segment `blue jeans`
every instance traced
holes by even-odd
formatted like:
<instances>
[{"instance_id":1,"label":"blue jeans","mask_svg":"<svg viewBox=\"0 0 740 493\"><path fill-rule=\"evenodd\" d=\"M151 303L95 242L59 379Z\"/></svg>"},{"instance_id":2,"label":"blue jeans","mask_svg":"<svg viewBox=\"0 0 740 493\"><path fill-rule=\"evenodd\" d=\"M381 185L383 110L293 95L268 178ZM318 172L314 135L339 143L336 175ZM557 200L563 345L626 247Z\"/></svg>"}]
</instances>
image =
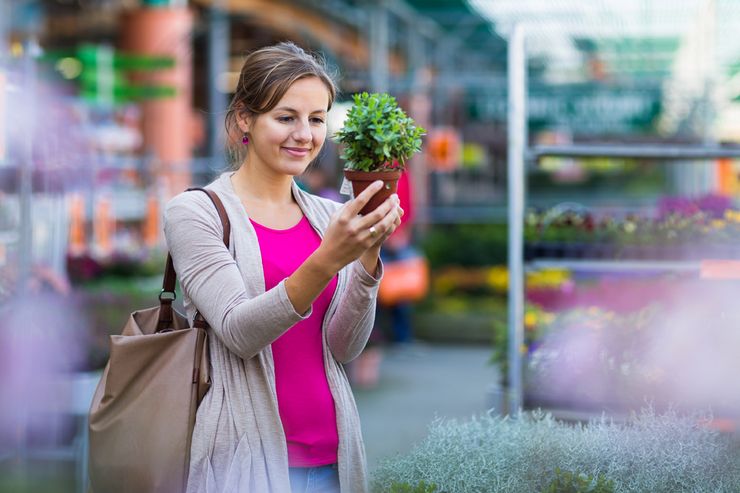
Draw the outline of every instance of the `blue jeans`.
<instances>
[{"instance_id":1,"label":"blue jeans","mask_svg":"<svg viewBox=\"0 0 740 493\"><path fill-rule=\"evenodd\" d=\"M290 467L289 474L292 493L339 493L340 489L337 464L315 467Z\"/></svg>"}]
</instances>

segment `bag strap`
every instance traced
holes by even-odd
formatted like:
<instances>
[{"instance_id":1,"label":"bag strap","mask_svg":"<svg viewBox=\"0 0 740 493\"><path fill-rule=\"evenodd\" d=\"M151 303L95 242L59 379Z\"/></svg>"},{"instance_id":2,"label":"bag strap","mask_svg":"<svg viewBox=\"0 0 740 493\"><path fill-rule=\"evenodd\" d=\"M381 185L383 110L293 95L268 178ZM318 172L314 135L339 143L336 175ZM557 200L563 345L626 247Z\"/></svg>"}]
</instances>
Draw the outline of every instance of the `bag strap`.
<instances>
[{"instance_id":1,"label":"bag strap","mask_svg":"<svg viewBox=\"0 0 740 493\"><path fill-rule=\"evenodd\" d=\"M170 253L168 253L163 280L162 290L159 295L160 307L157 328L157 332L173 327L173 313L172 302L176 299L175 288L177 277L176 273ZM223 228L223 241L228 250L229 247L230 229L230 222L227 214L222 202L216 193L210 190L203 188L196 187L187 189L187 191L200 191L206 193L216 208ZM207 323L198 310L196 312L194 323L194 327L203 328L207 328Z\"/></svg>"}]
</instances>

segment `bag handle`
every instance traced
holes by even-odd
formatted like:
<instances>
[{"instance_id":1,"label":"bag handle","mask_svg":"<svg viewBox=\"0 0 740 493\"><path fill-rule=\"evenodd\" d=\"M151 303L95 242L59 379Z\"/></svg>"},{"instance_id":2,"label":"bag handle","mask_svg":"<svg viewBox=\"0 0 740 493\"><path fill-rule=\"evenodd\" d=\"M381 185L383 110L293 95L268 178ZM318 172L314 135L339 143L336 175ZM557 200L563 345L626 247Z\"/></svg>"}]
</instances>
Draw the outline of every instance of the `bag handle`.
<instances>
[{"instance_id":1,"label":"bag handle","mask_svg":"<svg viewBox=\"0 0 740 493\"><path fill-rule=\"evenodd\" d=\"M172 303L176 298L175 290L176 280L176 273L170 253L168 253L163 280L162 290L159 295L160 307L157 328L157 332L173 327L173 314ZM229 240L230 236L230 222L227 214L222 202L216 193L210 190L198 187L189 188L185 191L200 191L206 193L216 208L223 228L223 241L228 250L230 244ZM203 328L207 328L207 323L198 310L196 312L194 323L194 327Z\"/></svg>"}]
</instances>

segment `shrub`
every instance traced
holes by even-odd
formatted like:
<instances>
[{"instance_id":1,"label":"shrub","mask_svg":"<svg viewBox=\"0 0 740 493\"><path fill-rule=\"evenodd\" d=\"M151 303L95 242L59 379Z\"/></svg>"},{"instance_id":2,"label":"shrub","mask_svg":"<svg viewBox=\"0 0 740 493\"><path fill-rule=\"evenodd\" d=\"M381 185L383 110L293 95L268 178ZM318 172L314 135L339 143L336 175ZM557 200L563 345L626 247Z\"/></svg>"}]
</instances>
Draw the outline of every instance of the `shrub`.
<instances>
[{"instance_id":1,"label":"shrub","mask_svg":"<svg viewBox=\"0 0 740 493\"><path fill-rule=\"evenodd\" d=\"M508 260L507 254L508 246L507 225L502 223L494 224L476 224L436 225L422 238L422 248L433 269L453 265L464 267L483 267L506 264Z\"/></svg>"},{"instance_id":2,"label":"shrub","mask_svg":"<svg viewBox=\"0 0 740 493\"><path fill-rule=\"evenodd\" d=\"M395 98L386 93L377 93L369 94L364 92L353 96L354 103L348 112L342 129L336 132L334 137L337 142L343 144L342 158L346 160L345 169L368 171L401 170L405 168L405 162L415 153L421 151L422 137L426 131L417 125L397 104Z\"/></svg>"},{"instance_id":3,"label":"shrub","mask_svg":"<svg viewBox=\"0 0 740 493\"><path fill-rule=\"evenodd\" d=\"M602 474L596 478L582 473L576 474L569 471L561 471L558 467L555 471L555 477L541 493L614 493L614 482L606 479Z\"/></svg>"},{"instance_id":4,"label":"shrub","mask_svg":"<svg viewBox=\"0 0 740 493\"><path fill-rule=\"evenodd\" d=\"M381 462L373 477L372 486L374 492L387 492L393 483L417 484L421 481L435 484L443 493L466 493L485 492L528 493L542 491L558 480L556 470L575 471L588 477L601 479L602 487L611 481L614 493L710 493L736 492L740 490L740 453L730 438L701 425L706 416L681 416L674 412L659 415L647 408L621 425L602 418L586 424L563 424L544 412L521 413L513 417L481 416L468 421L438 420L431 424L428 436L407 455L394 457Z\"/></svg>"},{"instance_id":5,"label":"shrub","mask_svg":"<svg viewBox=\"0 0 740 493\"><path fill-rule=\"evenodd\" d=\"M428 484L424 481L420 481L416 486L413 486L408 483L393 483L387 493L435 493L438 491L436 485L432 484Z\"/></svg>"}]
</instances>

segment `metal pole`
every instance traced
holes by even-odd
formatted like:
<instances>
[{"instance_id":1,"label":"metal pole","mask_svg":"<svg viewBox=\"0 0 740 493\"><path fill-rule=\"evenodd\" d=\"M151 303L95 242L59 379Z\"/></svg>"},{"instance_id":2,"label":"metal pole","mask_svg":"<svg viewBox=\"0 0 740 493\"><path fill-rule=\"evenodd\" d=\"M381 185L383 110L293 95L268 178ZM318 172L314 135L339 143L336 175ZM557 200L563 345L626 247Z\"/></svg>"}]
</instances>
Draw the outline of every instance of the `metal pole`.
<instances>
[{"instance_id":1,"label":"metal pole","mask_svg":"<svg viewBox=\"0 0 740 493\"><path fill-rule=\"evenodd\" d=\"M388 48L389 43L388 24L388 13L385 1L379 1L371 4L370 21L369 25L370 29L369 35L370 43L370 67L371 89L374 92L386 92L388 89L389 75Z\"/></svg>"},{"instance_id":2,"label":"metal pole","mask_svg":"<svg viewBox=\"0 0 740 493\"><path fill-rule=\"evenodd\" d=\"M230 26L228 15L223 8L224 1L219 1L209 8L208 24L208 78L209 83L208 94L208 143L209 157L214 158L223 155L225 142L224 133L224 117L228 104L227 97L219 86L218 82L222 76L227 73L228 69Z\"/></svg>"},{"instance_id":3,"label":"metal pole","mask_svg":"<svg viewBox=\"0 0 740 493\"><path fill-rule=\"evenodd\" d=\"M508 46L508 236L508 260L509 278L508 301L508 400L509 415L517 412L522 408L523 398L521 348L523 344L524 300L523 235L525 188L525 154L527 139L525 35L523 27L515 24Z\"/></svg>"},{"instance_id":4,"label":"metal pole","mask_svg":"<svg viewBox=\"0 0 740 493\"><path fill-rule=\"evenodd\" d=\"M27 123L23 145L22 157L19 162L18 174L19 178L20 231L19 252L19 274L18 279L20 292L24 292L28 284L31 272L32 256L32 210L31 206L32 192L32 178L35 116L36 84L36 58L39 52L39 48L34 37L30 37L25 46L24 73L24 86L26 103L25 107Z\"/></svg>"}]
</instances>

